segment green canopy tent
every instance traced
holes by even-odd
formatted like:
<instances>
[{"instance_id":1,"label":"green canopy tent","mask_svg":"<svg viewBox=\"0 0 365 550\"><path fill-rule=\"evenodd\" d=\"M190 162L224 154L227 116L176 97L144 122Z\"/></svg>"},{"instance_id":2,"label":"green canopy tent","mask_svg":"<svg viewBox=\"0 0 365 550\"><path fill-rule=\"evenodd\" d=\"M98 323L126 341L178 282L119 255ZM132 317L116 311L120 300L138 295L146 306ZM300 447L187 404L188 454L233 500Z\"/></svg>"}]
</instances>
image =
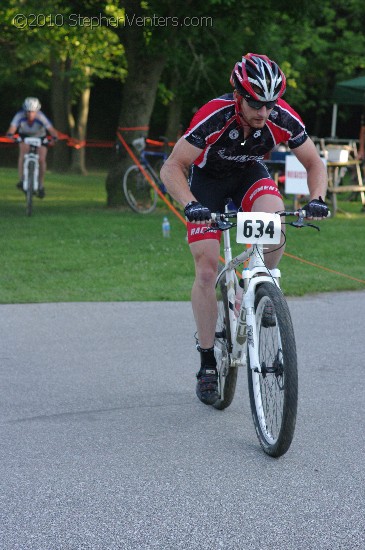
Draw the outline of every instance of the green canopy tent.
<instances>
[{"instance_id":1,"label":"green canopy tent","mask_svg":"<svg viewBox=\"0 0 365 550\"><path fill-rule=\"evenodd\" d=\"M334 89L333 98L334 103L333 105L331 137L336 137L337 114L338 110L338 104L357 105L365 105L365 76L361 76L356 78L337 83Z\"/></svg>"}]
</instances>

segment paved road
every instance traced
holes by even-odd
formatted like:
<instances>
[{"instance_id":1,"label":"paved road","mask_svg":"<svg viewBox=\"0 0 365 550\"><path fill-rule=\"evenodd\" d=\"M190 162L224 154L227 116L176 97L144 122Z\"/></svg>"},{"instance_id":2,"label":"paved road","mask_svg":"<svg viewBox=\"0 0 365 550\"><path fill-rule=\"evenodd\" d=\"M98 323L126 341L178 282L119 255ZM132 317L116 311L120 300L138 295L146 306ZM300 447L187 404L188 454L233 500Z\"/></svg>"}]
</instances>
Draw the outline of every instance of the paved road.
<instances>
[{"instance_id":1,"label":"paved road","mask_svg":"<svg viewBox=\"0 0 365 550\"><path fill-rule=\"evenodd\" d=\"M192 315L189 303L107 303L0 305L1 360L0 365L0 550L113 550L117 549L200 550L308 550L365 549L364 358L365 292L341 293L289 300L297 336L300 371L300 398L296 436L289 452L279 460L271 459L260 450L253 428L248 404L245 372L241 371L237 393L232 406L222 413L202 404L194 396L198 355L194 348Z\"/></svg>"}]
</instances>

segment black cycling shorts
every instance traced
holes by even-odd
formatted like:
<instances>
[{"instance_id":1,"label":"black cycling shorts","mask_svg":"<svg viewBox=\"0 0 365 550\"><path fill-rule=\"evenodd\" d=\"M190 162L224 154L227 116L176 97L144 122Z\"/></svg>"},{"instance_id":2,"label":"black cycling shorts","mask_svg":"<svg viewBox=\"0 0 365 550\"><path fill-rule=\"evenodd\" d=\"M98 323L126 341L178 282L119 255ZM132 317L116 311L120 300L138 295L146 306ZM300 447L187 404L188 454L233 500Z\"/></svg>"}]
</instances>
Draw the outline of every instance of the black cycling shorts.
<instances>
[{"instance_id":1,"label":"black cycling shorts","mask_svg":"<svg viewBox=\"0 0 365 550\"><path fill-rule=\"evenodd\" d=\"M253 161L247 163L238 171L233 174L226 177L213 177L207 173L204 169L199 168L194 165L191 172L189 180L191 192L201 204L207 207L213 212L224 212L225 205L228 199L232 200L237 209L242 206L242 202L247 192L255 183L264 181L277 188L277 187L264 163Z\"/></svg>"}]
</instances>

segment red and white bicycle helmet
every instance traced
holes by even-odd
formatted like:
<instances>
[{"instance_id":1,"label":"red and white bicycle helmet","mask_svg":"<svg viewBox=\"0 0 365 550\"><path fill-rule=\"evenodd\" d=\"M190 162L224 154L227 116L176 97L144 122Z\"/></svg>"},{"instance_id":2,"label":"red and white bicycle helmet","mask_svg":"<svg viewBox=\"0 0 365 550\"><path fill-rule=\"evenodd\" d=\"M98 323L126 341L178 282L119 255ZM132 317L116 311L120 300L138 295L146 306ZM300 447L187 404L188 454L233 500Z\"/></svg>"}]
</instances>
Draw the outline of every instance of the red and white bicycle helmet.
<instances>
[{"instance_id":1,"label":"red and white bicycle helmet","mask_svg":"<svg viewBox=\"0 0 365 550\"><path fill-rule=\"evenodd\" d=\"M39 111L41 108L41 104L37 97L27 97L24 101L23 106L23 110L28 112Z\"/></svg>"},{"instance_id":2,"label":"red and white bicycle helmet","mask_svg":"<svg viewBox=\"0 0 365 550\"><path fill-rule=\"evenodd\" d=\"M284 74L276 63L264 55L249 53L242 58L242 62L237 62L231 74L230 82L241 96L265 102L270 101L274 101L281 97L285 92L286 86L286 79Z\"/></svg>"}]
</instances>

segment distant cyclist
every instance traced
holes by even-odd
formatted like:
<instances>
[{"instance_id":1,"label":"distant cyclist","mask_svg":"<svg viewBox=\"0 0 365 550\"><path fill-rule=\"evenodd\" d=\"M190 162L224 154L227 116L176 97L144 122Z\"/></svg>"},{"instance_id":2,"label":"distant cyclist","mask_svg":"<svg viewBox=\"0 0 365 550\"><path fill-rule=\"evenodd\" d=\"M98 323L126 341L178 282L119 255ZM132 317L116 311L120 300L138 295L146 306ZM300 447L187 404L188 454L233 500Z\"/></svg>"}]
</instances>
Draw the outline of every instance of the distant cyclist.
<instances>
[{"instance_id":1,"label":"distant cyclist","mask_svg":"<svg viewBox=\"0 0 365 550\"><path fill-rule=\"evenodd\" d=\"M203 403L212 404L219 398L214 344L217 310L215 287L220 247L220 231L210 232L205 231L212 212L223 212L226 199L231 198L237 208L241 208L245 211L272 212L284 210L283 198L262 159L280 143L286 143L306 169L311 200L303 207L310 218L319 219L327 216L328 210L324 200L327 188L327 173L314 144L307 134L304 124L297 112L287 103L281 99L286 89L285 75L277 64L264 55L248 53L237 63L232 71L230 81L235 91L210 101L198 110L185 134L179 139L161 171L161 178L169 193L185 207L185 214L188 221L188 240L195 263L195 280L192 291L192 305L198 332L201 367L197 375L197 395ZM269 269L276 267L284 251L284 238L281 247L276 245L266 248L265 261ZM271 326L276 322L273 313L265 310L265 326ZM186 176L192 164L192 168L189 183Z\"/></svg>"},{"instance_id":2,"label":"distant cyclist","mask_svg":"<svg viewBox=\"0 0 365 550\"><path fill-rule=\"evenodd\" d=\"M16 113L11 122L7 132L7 136L12 138L16 132L21 138L30 137L44 138L49 134L56 142L57 138L57 132L50 121L41 110L41 104L37 97L27 97L24 102L21 110ZM38 197L41 198L45 197L44 179L46 168L47 145L45 142L39 149L39 184ZM18 169L20 180L16 186L18 189L23 190L23 168L24 156L29 150L29 146L22 141L19 144Z\"/></svg>"}]
</instances>

